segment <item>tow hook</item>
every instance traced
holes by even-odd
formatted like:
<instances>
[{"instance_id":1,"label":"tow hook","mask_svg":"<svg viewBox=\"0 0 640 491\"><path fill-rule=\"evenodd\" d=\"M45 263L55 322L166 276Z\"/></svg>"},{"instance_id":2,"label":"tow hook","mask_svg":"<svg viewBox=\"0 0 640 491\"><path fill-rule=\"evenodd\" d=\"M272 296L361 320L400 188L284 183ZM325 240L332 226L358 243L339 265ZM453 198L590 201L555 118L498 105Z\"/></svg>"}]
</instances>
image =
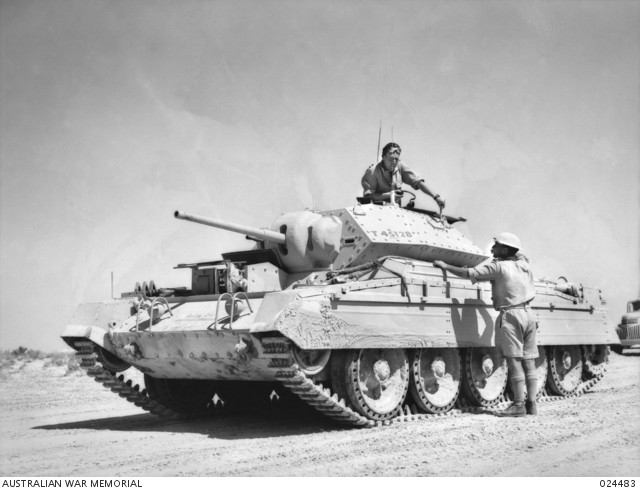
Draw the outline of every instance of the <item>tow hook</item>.
<instances>
[{"instance_id":1,"label":"tow hook","mask_svg":"<svg viewBox=\"0 0 640 491\"><path fill-rule=\"evenodd\" d=\"M126 355L137 360L141 359L143 357L141 351L139 347L136 343L131 343L129 344L124 346L123 349Z\"/></svg>"},{"instance_id":2,"label":"tow hook","mask_svg":"<svg viewBox=\"0 0 640 491\"><path fill-rule=\"evenodd\" d=\"M249 357L248 356L252 350L253 346L252 342L250 339L239 337L237 343L234 348L235 351L238 355L240 359L245 360Z\"/></svg>"}]
</instances>

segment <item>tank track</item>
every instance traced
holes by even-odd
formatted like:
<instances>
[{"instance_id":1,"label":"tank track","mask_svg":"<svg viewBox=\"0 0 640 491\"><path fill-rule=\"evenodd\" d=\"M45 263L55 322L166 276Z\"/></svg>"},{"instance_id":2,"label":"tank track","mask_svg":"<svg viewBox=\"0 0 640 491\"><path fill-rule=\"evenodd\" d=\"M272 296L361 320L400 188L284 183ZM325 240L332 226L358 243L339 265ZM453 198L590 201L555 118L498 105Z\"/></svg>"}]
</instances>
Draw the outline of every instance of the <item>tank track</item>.
<instances>
[{"instance_id":1,"label":"tank track","mask_svg":"<svg viewBox=\"0 0 640 491\"><path fill-rule=\"evenodd\" d=\"M506 396L502 396L497 403L490 408L474 406L465 395L460 394L453 408L445 413L429 414L420 412L414 404L404 406L398 410L398 415L388 420L382 421L375 421L365 417L350 408L346 402L330 389L309 379L294 361L291 343L288 339L280 337L262 338L262 345L265 355L270 358L269 366L274 372L275 378L286 388L315 409L329 418L342 424L360 428L368 428L388 425L410 421L438 419L462 416L466 414L490 413L494 410L501 409L509 405L512 401ZM581 396L594 386L604 375L607 367L603 367L593 378L582 382L570 396L561 396L547 395L546 388L538 398L537 402L553 402L568 398Z\"/></svg>"},{"instance_id":2,"label":"tank track","mask_svg":"<svg viewBox=\"0 0 640 491\"><path fill-rule=\"evenodd\" d=\"M431 414L420 412L414 404L404 406L397 411L397 416L385 421L374 421L351 409L348 404L329 388L308 378L294 361L291 342L287 338L277 337L262 338L262 346L266 357L270 358L269 366L273 371L275 378L288 390L321 414L343 425L359 428L370 428L410 421L438 419L463 416L465 414L489 413L493 410L500 409L510 404L509 398L504 396L490 408L474 406L462 393L457 399L454 408L445 413ZM93 341L78 341L74 344L77 350L76 357L81 368L94 380L131 403L163 419L173 420L206 417L227 412L221 404L213 404L198 412L183 413L175 410L150 397L147 390L127 379L123 375L107 370L98 359ZM545 389L538 398L538 402L554 402L568 398L581 396L594 386L605 374L607 367L603 367L593 378L582 382L570 396L549 395Z\"/></svg>"},{"instance_id":3,"label":"tank track","mask_svg":"<svg viewBox=\"0 0 640 491\"><path fill-rule=\"evenodd\" d=\"M97 382L136 406L164 419L171 420L204 417L223 411L222 406L212 405L201 411L186 414L174 410L151 398L146 389L126 379L124 375L115 373L106 369L98 359L95 349L95 344L90 341L76 341L75 346L77 350L76 357L81 368Z\"/></svg>"}]
</instances>

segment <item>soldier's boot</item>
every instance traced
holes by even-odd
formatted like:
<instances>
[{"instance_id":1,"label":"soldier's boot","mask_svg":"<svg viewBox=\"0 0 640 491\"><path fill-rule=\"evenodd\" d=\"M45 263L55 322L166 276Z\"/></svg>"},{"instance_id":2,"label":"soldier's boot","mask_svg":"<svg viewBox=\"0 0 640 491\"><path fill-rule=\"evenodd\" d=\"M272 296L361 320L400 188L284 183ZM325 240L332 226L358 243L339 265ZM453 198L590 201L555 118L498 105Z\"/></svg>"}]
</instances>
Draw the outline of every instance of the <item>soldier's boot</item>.
<instances>
[{"instance_id":1,"label":"soldier's boot","mask_svg":"<svg viewBox=\"0 0 640 491\"><path fill-rule=\"evenodd\" d=\"M526 411L524 402L515 402L504 410L498 410L494 412L494 415L500 417L523 417L527 415L527 411Z\"/></svg>"},{"instance_id":2,"label":"soldier's boot","mask_svg":"<svg viewBox=\"0 0 640 491\"><path fill-rule=\"evenodd\" d=\"M536 401L526 401L525 404L526 414L529 415L537 415L537 408Z\"/></svg>"},{"instance_id":3,"label":"soldier's boot","mask_svg":"<svg viewBox=\"0 0 640 491\"><path fill-rule=\"evenodd\" d=\"M521 417L526 416L526 410L524 405L525 383L525 377L518 359L508 358L507 361L510 362L509 367L509 376L514 398L514 403L505 409L495 411L494 415L501 417Z\"/></svg>"}]
</instances>

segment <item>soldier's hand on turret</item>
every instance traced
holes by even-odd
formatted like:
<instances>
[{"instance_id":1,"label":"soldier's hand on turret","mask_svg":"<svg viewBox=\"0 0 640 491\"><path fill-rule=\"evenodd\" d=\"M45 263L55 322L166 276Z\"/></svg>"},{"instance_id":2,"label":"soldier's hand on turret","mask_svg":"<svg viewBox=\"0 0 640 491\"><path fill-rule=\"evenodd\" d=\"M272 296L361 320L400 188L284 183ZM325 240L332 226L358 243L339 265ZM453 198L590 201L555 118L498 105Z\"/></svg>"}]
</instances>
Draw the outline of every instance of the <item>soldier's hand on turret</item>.
<instances>
[{"instance_id":1,"label":"soldier's hand on turret","mask_svg":"<svg viewBox=\"0 0 640 491\"><path fill-rule=\"evenodd\" d=\"M392 192L394 193L396 202L400 200L401 199L403 195L403 191L400 189L393 189L395 190L384 193L382 195L384 199L391 200L391 196Z\"/></svg>"},{"instance_id":2,"label":"soldier's hand on turret","mask_svg":"<svg viewBox=\"0 0 640 491\"><path fill-rule=\"evenodd\" d=\"M446 202L438 195L437 195L433 197L435 198L434 199L440 208L445 208L445 206Z\"/></svg>"},{"instance_id":3,"label":"soldier's hand on turret","mask_svg":"<svg viewBox=\"0 0 640 491\"><path fill-rule=\"evenodd\" d=\"M437 260L433 262L433 264L434 266L439 268L445 270L447 265L445 262L438 260Z\"/></svg>"}]
</instances>

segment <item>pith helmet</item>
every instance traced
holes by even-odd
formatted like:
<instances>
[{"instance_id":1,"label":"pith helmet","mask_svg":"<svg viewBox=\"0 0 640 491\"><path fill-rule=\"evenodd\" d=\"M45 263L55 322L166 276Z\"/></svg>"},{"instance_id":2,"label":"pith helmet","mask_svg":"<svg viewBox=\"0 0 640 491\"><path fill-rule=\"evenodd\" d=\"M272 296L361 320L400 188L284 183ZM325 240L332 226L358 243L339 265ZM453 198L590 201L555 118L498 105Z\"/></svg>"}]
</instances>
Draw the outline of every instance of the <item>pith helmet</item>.
<instances>
[{"instance_id":1,"label":"pith helmet","mask_svg":"<svg viewBox=\"0 0 640 491\"><path fill-rule=\"evenodd\" d=\"M508 232L504 232L499 234L494 237L494 241L501 244L511 247L518 250L521 249L521 242L519 238L515 235Z\"/></svg>"}]
</instances>

